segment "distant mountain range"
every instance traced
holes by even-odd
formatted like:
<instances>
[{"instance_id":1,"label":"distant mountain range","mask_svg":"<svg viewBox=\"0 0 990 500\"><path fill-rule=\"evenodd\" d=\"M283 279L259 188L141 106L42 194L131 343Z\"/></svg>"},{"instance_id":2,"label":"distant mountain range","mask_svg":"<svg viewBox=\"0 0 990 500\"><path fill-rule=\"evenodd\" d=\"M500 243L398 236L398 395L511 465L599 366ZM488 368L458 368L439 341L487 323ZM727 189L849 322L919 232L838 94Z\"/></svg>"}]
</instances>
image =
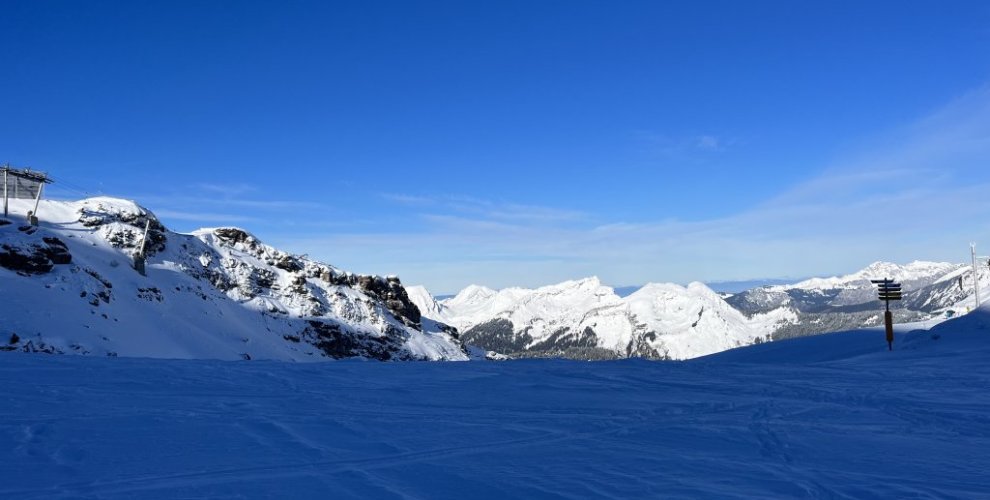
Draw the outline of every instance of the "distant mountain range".
<instances>
[{"instance_id":1,"label":"distant mountain range","mask_svg":"<svg viewBox=\"0 0 990 500\"><path fill-rule=\"evenodd\" d=\"M665 359L692 358L740 346L792 337L876 325L882 321L882 306L869 279L886 278L898 280L905 286L905 299L894 307L896 322L929 320L965 312L972 303L972 268L963 264L914 262L905 265L877 262L855 273L839 277L809 279L790 284L764 285L723 297L703 283L691 283L687 287L671 284L648 284L627 295L603 284L595 277L533 289L509 288L498 291L472 284L453 297L437 300L423 287L407 287L410 299L426 317L457 327L464 341L492 351L517 357L538 356L562 356L583 359L602 359L636 356ZM981 269L979 279L983 287L990 285L990 270Z\"/></svg>"},{"instance_id":2,"label":"distant mountain range","mask_svg":"<svg viewBox=\"0 0 990 500\"><path fill-rule=\"evenodd\" d=\"M703 283L681 285L653 283L614 290L593 277L534 289L470 286L450 298L436 299L423 287L404 287L397 277L358 275L268 246L242 228L222 227L181 234L167 230L150 211L130 201L109 198L93 198L76 202L41 201L39 227L22 223L23 215L0 218L0 350L53 353L170 358L271 359L302 361L354 357L384 360L468 360L469 345L510 357L561 356L582 359L607 359L636 356L658 359L684 359L777 339L880 324L882 308L868 279L887 277L903 282L906 297L894 307L898 322L930 320L964 312L972 305L973 271L963 264L916 262L904 265L877 262L851 275L761 286L734 293L718 293ZM131 267L148 226L145 274ZM33 207L33 200L11 200L12 213L22 214ZM990 292L990 271L981 267L978 280Z\"/></svg>"}]
</instances>

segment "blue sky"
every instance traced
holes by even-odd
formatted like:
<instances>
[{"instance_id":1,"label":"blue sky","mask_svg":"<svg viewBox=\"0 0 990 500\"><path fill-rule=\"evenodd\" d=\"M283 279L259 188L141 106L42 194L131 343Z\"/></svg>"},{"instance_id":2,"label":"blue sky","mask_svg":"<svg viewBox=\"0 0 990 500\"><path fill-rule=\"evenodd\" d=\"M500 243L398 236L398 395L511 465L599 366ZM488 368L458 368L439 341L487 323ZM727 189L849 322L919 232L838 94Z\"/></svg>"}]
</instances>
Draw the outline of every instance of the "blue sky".
<instances>
[{"instance_id":1,"label":"blue sky","mask_svg":"<svg viewBox=\"0 0 990 500\"><path fill-rule=\"evenodd\" d=\"M100 193L138 200L178 231L225 224L245 227L268 243L358 272L396 275L441 294L474 282L495 287L535 286L593 274L614 285L819 275L850 272L877 260L966 260L970 240L990 250L990 8L986 2L158 2L11 2L0 3L0 161L49 171L59 181L50 194L69 199Z\"/></svg>"}]
</instances>

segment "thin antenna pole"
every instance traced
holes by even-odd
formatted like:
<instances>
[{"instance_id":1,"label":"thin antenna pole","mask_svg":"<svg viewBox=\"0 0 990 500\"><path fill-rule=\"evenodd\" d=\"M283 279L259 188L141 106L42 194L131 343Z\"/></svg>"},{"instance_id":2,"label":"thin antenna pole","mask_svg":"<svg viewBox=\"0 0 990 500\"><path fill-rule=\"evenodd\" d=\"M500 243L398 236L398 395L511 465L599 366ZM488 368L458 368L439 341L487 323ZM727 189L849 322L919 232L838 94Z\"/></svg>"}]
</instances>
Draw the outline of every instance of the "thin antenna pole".
<instances>
[{"instance_id":1,"label":"thin antenna pole","mask_svg":"<svg viewBox=\"0 0 990 500\"><path fill-rule=\"evenodd\" d=\"M974 289L975 305L974 310L979 308L981 302L980 299L979 289L978 274L978 270L977 266L976 259L975 243L971 243L971 248L972 264L974 276Z\"/></svg>"},{"instance_id":2,"label":"thin antenna pole","mask_svg":"<svg viewBox=\"0 0 990 500\"><path fill-rule=\"evenodd\" d=\"M9 165L5 165L3 173L4 173L3 197L4 217L8 217L8 177Z\"/></svg>"}]
</instances>

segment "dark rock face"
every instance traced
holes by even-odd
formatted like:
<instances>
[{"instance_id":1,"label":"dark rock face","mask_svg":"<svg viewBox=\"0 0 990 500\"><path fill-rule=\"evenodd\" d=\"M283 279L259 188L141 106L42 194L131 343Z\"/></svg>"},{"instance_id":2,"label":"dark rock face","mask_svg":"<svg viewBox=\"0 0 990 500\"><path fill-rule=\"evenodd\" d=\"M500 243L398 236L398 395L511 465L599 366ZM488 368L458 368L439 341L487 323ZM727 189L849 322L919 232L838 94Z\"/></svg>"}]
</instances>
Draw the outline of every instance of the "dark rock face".
<instances>
[{"instance_id":1,"label":"dark rock face","mask_svg":"<svg viewBox=\"0 0 990 500\"><path fill-rule=\"evenodd\" d=\"M388 330L384 336L374 336L351 331L345 331L339 324L323 321L312 320L308 322L308 326L302 331L300 336L319 348L325 355L332 358L363 357L383 361L405 359L396 355L401 351L401 347L407 336L404 332L392 329Z\"/></svg>"},{"instance_id":2,"label":"dark rock face","mask_svg":"<svg viewBox=\"0 0 990 500\"><path fill-rule=\"evenodd\" d=\"M527 346L532 342L532 338L526 331L515 335L513 323L506 319L497 319L475 326L465 331L462 336L464 343L476 345L487 350L508 354L525 351Z\"/></svg>"},{"instance_id":3,"label":"dark rock face","mask_svg":"<svg viewBox=\"0 0 990 500\"><path fill-rule=\"evenodd\" d=\"M454 339L458 340L461 338L460 333L455 327L442 323L435 323L441 332L445 333L449 335Z\"/></svg>"},{"instance_id":4,"label":"dark rock face","mask_svg":"<svg viewBox=\"0 0 990 500\"><path fill-rule=\"evenodd\" d=\"M116 248L136 248L140 245L145 225L150 222L147 240L144 246L145 256L151 256L165 249L167 241L166 229L154 215L143 209L139 213L107 209L95 210L84 208L79 211L80 215L79 222L84 226L94 228L102 227L105 239ZM110 227L114 223L119 223L128 227Z\"/></svg>"},{"instance_id":5,"label":"dark rock face","mask_svg":"<svg viewBox=\"0 0 990 500\"><path fill-rule=\"evenodd\" d=\"M242 243L246 244L251 248L255 248L257 244L257 240L250 234L238 228L216 228L213 232L220 240L231 245Z\"/></svg>"},{"instance_id":6,"label":"dark rock face","mask_svg":"<svg viewBox=\"0 0 990 500\"><path fill-rule=\"evenodd\" d=\"M627 357L639 357L651 359L670 359L668 353L658 351L647 343L647 337L655 338L656 334L652 332L634 338L626 347L624 353L598 347L598 338L596 333L590 326L580 331L573 331L568 328L562 328L555 331L547 338L535 344L528 329L515 333L513 323L506 319L496 319L473 327L464 332L460 339L465 343L470 344L514 358L538 358L553 357L584 360L606 360Z\"/></svg>"},{"instance_id":7,"label":"dark rock face","mask_svg":"<svg viewBox=\"0 0 990 500\"><path fill-rule=\"evenodd\" d=\"M655 340L656 336L656 332L647 332L647 334L640 336L634 335L627 346L625 353L626 357L638 357L650 359L667 360L672 359L666 350L661 352L648 344L647 339Z\"/></svg>"},{"instance_id":8,"label":"dark rock face","mask_svg":"<svg viewBox=\"0 0 990 500\"><path fill-rule=\"evenodd\" d=\"M0 244L0 267L8 269L22 274L29 275L45 274L51 271L55 265L71 263L72 257L65 243L54 237L42 237L39 241L35 240L25 244L12 244L4 243ZM33 235L34 231L29 234Z\"/></svg>"},{"instance_id":9,"label":"dark rock face","mask_svg":"<svg viewBox=\"0 0 990 500\"><path fill-rule=\"evenodd\" d=\"M68 250L67 245L62 241L55 237L43 237L42 239L46 246L44 252L45 254L53 264L62 265L71 263L72 257Z\"/></svg>"},{"instance_id":10,"label":"dark rock face","mask_svg":"<svg viewBox=\"0 0 990 500\"><path fill-rule=\"evenodd\" d=\"M296 275L293 279L289 289L302 296L314 304L307 313L314 315L323 314L325 308L319 307L318 301L306 284L306 278L317 279L331 285L353 288L364 293L374 300L380 301L393 316L407 326L421 329L421 313L411 300L398 278L344 273L325 265L313 262L266 246L250 233L236 227L215 228L212 233L222 244L243 251L276 268ZM225 290L238 285L243 296L254 297L275 286L275 277L269 273L251 271L247 279L234 280L216 275L210 279L218 289ZM230 272L240 264L224 262L223 266ZM205 261L212 262L220 257L206 256Z\"/></svg>"},{"instance_id":11,"label":"dark rock face","mask_svg":"<svg viewBox=\"0 0 990 500\"><path fill-rule=\"evenodd\" d=\"M363 276L356 276L356 284L359 289L367 294L384 301L389 310L394 316L410 326L420 327L421 314L418 308L411 302L406 291L397 277L383 278L379 276Z\"/></svg>"},{"instance_id":12,"label":"dark rock face","mask_svg":"<svg viewBox=\"0 0 990 500\"><path fill-rule=\"evenodd\" d=\"M29 275L48 273L53 267L53 263L44 254L39 246L33 246L30 251L26 251L4 244L0 245L0 267L2 267L16 272Z\"/></svg>"},{"instance_id":13,"label":"dark rock face","mask_svg":"<svg viewBox=\"0 0 990 500\"><path fill-rule=\"evenodd\" d=\"M34 340L29 340L25 342L16 334L12 334L7 345L0 345L0 351L18 351L28 353L63 354L64 351L54 346L48 344L39 338Z\"/></svg>"},{"instance_id":14,"label":"dark rock face","mask_svg":"<svg viewBox=\"0 0 990 500\"><path fill-rule=\"evenodd\" d=\"M288 255L284 255L279 258L274 264L274 266L280 269L284 270L288 272L298 272L304 269L303 265L294 257Z\"/></svg>"},{"instance_id":15,"label":"dark rock face","mask_svg":"<svg viewBox=\"0 0 990 500\"><path fill-rule=\"evenodd\" d=\"M580 332L571 332L569 328L562 328L552 333L549 337L533 346L530 350L551 351L574 347L581 348L591 348L597 346L597 336L591 328L586 327L584 331Z\"/></svg>"}]
</instances>

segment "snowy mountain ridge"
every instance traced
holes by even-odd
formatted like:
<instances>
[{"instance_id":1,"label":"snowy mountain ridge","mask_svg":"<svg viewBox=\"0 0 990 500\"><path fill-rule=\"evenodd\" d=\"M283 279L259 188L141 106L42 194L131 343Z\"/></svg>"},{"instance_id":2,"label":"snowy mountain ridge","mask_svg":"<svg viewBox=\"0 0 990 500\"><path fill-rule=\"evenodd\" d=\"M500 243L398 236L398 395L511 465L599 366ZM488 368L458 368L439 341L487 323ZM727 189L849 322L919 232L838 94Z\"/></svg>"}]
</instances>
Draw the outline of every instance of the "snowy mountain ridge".
<instances>
[{"instance_id":1,"label":"snowy mountain ridge","mask_svg":"<svg viewBox=\"0 0 990 500\"><path fill-rule=\"evenodd\" d=\"M649 283L624 299L594 276L533 289L513 288L497 290L471 284L453 297L437 301L424 287L409 287L411 299L426 317L458 327L466 340L488 349L520 355L561 355L582 358L641 356L661 358L686 359L773 339L876 325L882 319L871 279L886 277L902 282L906 289L904 304L895 304L898 322L917 321L939 317L945 312L964 313L971 298L972 268L962 264L916 261L904 265L878 261L856 272L839 277L807 279L794 284L762 286L723 298L701 282L687 285ZM981 286L990 286L990 271L980 270Z\"/></svg>"},{"instance_id":2,"label":"snowy mountain ridge","mask_svg":"<svg viewBox=\"0 0 990 500\"><path fill-rule=\"evenodd\" d=\"M422 317L397 278L358 275L265 245L247 231L232 227L204 229L185 235L167 230L151 212L131 201L101 197L74 202L42 201L38 212L42 220L38 228L17 222L15 216L0 220L0 286L3 317L0 344L4 350L173 358L266 359L304 361L358 356L384 360L464 360L467 356L453 329ZM151 223L146 246L146 276L130 267L138 249L146 223ZM12 213L25 213L34 200L11 200Z\"/></svg>"},{"instance_id":3,"label":"snowy mountain ridge","mask_svg":"<svg viewBox=\"0 0 990 500\"><path fill-rule=\"evenodd\" d=\"M861 270L847 275L827 278L812 278L797 283L785 285L773 285L765 288L775 291L785 291L795 289L817 290L828 289L857 288L873 279L881 279L888 278L898 282L911 284L921 281L930 280L934 277L940 277L964 267L966 265L941 262L916 261L903 265L887 262L879 261L871 264Z\"/></svg>"},{"instance_id":4,"label":"snowy mountain ridge","mask_svg":"<svg viewBox=\"0 0 990 500\"><path fill-rule=\"evenodd\" d=\"M703 283L692 283L685 287L674 284L650 283L625 298L619 296L595 276L534 289L510 288L497 291L477 285L469 286L452 298L437 301L422 287L409 287L411 299L427 317L455 326L462 332L464 340L500 352L532 351L549 354L580 354L574 350L591 350L594 357L616 357L639 356L670 359L691 358L764 340L771 331L774 324L792 319L786 311L749 318L736 311Z\"/></svg>"}]
</instances>

